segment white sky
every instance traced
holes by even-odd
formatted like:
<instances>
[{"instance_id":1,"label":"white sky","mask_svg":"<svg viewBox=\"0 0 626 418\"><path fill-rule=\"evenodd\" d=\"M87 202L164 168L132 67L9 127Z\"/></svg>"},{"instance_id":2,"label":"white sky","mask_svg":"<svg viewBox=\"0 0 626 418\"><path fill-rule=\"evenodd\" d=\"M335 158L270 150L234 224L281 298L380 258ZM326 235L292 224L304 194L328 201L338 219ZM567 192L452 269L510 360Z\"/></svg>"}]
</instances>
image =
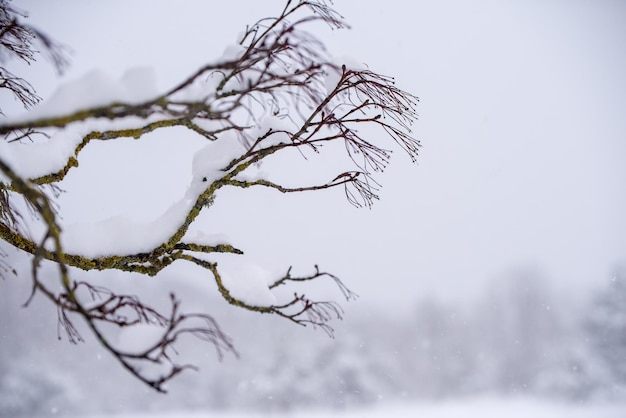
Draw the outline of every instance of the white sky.
<instances>
[{"instance_id":1,"label":"white sky","mask_svg":"<svg viewBox=\"0 0 626 418\"><path fill-rule=\"evenodd\" d=\"M382 199L371 211L352 209L339 192L285 197L277 193L254 191L224 193L202 220L209 233L225 233L252 258L274 267L294 265L303 271L316 263L343 278L367 302L404 303L431 291L460 298L512 269L532 266L574 293L607 279L615 263L626 261L626 167L626 3L618 0L466 1L335 0L335 6L353 28L349 31L333 31L317 25L314 29L334 54L366 63L374 70L396 76L399 86L421 97L416 131L424 146L417 166L398 152L383 179ZM32 66L23 75L47 98L62 79L77 78L95 67L117 76L136 65L153 67L163 90L220 54L247 24L281 9L283 1L176 2L166 1L14 1L15 5L31 12L30 22L72 47L74 54L71 68L61 80L44 64ZM66 220L100 219L120 212L137 218L156 217L181 196L190 179L193 154L203 142L183 137L180 130L169 135L156 137L150 149L140 150L137 143L95 144L81 154L81 167L67 179L69 193L62 202ZM278 168L296 174L306 163L296 160ZM180 174L163 169L167 163Z\"/></svg>"}]
</instances>

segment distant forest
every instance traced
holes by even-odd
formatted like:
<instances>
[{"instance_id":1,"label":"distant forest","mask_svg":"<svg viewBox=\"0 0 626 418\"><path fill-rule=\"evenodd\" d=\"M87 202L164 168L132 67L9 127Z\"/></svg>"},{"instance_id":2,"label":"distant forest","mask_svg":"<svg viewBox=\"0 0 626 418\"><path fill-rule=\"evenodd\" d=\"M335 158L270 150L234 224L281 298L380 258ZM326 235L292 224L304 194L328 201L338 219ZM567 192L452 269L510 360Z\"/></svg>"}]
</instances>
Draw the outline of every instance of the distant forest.
<instances>
[{"instance_id":1,"label":"distant forest","mask_svg":"<svg viewBox=\"0 0 626 418\"><path fill-rule=\"evenodd\" d=\"M335 339L328 338L323 331L300 327L271 317L263 317L234 309L217 300L206 300L190 285L187 300L215 306L214 315L223 328L234 338L240 357L227 356L219 363L210 347L190 339L178 353L200 363L200 372L189 372L171 383L169 395L151 393L113 364L113 360L93 341L73 346L60 334L62 341L58 341L54 331L55 312L47 306L26 310L19 307L29 292L17 279L1 281L0 304L0 410L14 417L53 413L60 414L140 410L236 408L275 411L311 406L337 408L394 400L428 400L479 395L523 395L580 402L626 399L626 268L621 268L603 282L586 300L572 301L567 294L556 294L550 290L549 281L533 273L515 273L495 282L476 301L459 306L426 297L415 305L412 314L400 317L369 310L358 302L351 304L343 322L337 324Z\"/></svg>"}]
</instances>

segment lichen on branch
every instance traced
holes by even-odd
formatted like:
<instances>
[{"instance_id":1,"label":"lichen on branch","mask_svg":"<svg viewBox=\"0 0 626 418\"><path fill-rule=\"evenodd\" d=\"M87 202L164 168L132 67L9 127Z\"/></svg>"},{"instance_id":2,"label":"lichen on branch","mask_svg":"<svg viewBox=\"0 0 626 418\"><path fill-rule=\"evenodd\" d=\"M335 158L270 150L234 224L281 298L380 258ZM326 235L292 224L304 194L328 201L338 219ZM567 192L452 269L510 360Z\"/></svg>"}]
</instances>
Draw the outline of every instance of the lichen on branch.
<instances>
[{"instance_id":1,"label":"lichen on branch","mask_svg":"<svg viewBox=\"0 0 626 418\"><path fill-rule=\"evenodd\" d=\"M172 360L173 346L182 334L190 334L213 344L219 353L235 352L232 343L207 313L180 313L180 302L172 293L170 314L164 314L143 303L140 297L120 294L71 277L71 268L86 270L116 270L154 276L175 262L186 262L201 267L215 282L222 297L231 304L247 310L277 315L300 325L313 325L332 335L331 320L343 317L339 303L315 300L297 290L288 298L268 305L242 300L225 283L222 269L213 257L219 253L242 257L245 252L226 242L210 244L188 240L187 234L202 212L209 210L220 189L261 187L287 194L343 188L350 204L370 207L378 197L377 175L388 166L393 149L399 149L415 162L420 144L410 129L416 118L417 97L398 88L393 78L362 68L355 68L334 62L319 39L302 29L308 22L322 21L334 29L347 28L341 16L323 1L288 1L277 18L265 18L248 27L228 56L202 67L163 94L134 103L118 101L92 107L80 108L63 115L41 115L16 121L0 121L1 150L27 149L34 143L48 143L52 150L66 150L55 166L42 175L30 175L25 164L18 164L8 152L0 157L0 239L32 256L33 295L40 292L59 308L59 320L72 343L83 340L71 319L76 315L85 320L94 336L128 371L157 391L164 391L164 384L191 365L180 365ZM153 224L172 223L167 235L128 251L111 254L88 254L79 250L68 251L63 242L64 235L56 220L54 198L44 193L44 187L60 188L69 172L80 171L81 152L95 141L115 141L124 137L148 141L150 132L182 127L205 140L214 159L208 162L198 157L191 186L175 210ZM262 176L251 179L245 175L267 158L289 158L289 150L314 156L331 143L343 143L348 170L340 170L319 183L289 186ZM164 330L158 342L132 354L114 345L102 331L102 326L131 327L141 324L156 324ZM285 286L298 286L306 282L329 278L348 301L356 297L339 278L316 267L312 275L292 277L291 269L265 286L268 293ZM45 232L42 239L33 238L19 225L26 221L12 199L22 197L42 220ZM39 279L39 265L44 259L58 264L62 290ZM167 370L156 379L144 372L144 365L167 364ZM66 140L72 146L54 147Z\"/></svg>"}]
</instances>

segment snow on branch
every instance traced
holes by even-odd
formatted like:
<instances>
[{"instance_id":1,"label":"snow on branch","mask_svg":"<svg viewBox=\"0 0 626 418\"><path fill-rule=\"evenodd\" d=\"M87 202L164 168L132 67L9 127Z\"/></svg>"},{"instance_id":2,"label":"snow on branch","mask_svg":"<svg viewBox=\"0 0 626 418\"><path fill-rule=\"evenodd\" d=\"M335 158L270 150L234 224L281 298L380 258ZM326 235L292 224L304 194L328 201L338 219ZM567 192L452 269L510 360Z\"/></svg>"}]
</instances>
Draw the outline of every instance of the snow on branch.
<instances>
[{"instance_id":1,"label":"snow on branch","mask_svg":"<svg viewBox=\"0 0 626 418\"><path fill-rule=\"evenodd\" d=\"M88 271L111 269L154 276L177 260L191 263L208 271L226 302L252 311L274 314L301 325L313 325L332 335L331 319L342 319L342 307L334 302L316 301L299 292L280 302L273 293L277 287L296 286L309 281L331 278L347 301L356 297L336 276L316 269L312 275L293 278L290 268L281 278L263 281L230 273L211 258L218 253L242 255L244 251L226 242L204 242L189 238L189 228L213 202L218 191L225 187L247 188L259 186L285 193L343 188L350 204L368 207L374 204L380 185L374 177L388 166L394 147L404 152L415 162L420 145L410 130L416 118L417 97L396 87L394 79L362 67L334 62L319 39L302 29L309 22L321 21L333 28L347 27L340 15L322 1L289 1L278 17L262 19L248 28L222 58L206 65L161 95L148 82L138 87L138 81L150 78L146 73L134 71L117 82L97 73L60 88L51 100L20 118L0 121L0 225L0 238L33 256L33 293L40 292L59 308L59 320L72 343L82 339L70 317L75 314L83 318L94 335L119 362L136 377L158 391L164 391L164 384L187 367L172 362L173 345L181 334L191 334L212 343L220 353L234 350L232 344L209 315L180 313L180 303L172 294L170 315L165 315L144 304L139 297L123 295L71 278L68 266ZM44 192L44 186L55 192L70 171L80 169L81 152L94 141L115 141L121 138L145 139L149 132L182 126L208 143L193 158L192 181L181 200L153 222L136 223L120 217L101 223L59 229L52 197ZM265 158L287 158L289 149L316 156L324 146L336 142L344 144L346 169L319 183L290 186L257 175L252 178L248 173ZM124 329L148 325L162 330L155 343L132 353L114 345L101 330L102 323ZM13 200L21 196L43 220L45 232L43 238L32 237L19 225L26 222ZM39 280L37 272L41 260L56 262L63 287L61 292ZM144 364L166 364L166 368L154 378L145 371ZM116 237L122 230L129 238L122 245Z\"/></svg>"}]
</instances>

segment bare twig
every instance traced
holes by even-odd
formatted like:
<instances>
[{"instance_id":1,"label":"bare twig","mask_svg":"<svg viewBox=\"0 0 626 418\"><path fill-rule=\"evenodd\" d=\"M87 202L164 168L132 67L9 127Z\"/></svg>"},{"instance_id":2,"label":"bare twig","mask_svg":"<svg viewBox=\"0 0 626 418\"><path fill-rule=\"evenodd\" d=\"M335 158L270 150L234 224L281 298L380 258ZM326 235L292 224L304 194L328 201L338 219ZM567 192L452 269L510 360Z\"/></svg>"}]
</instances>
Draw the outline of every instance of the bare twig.
<instances>
[{"instance_id":1,"label":"bare twig","mask_svg":"<svg viewBox=\"0 0 626 418\"><path fill-rule=\"evenodd\" d=\"M379 184L374 177L387 167L393 148L399 148L415 162L420 144L412 135L411 127L416 118L416 97L396 87L393 78L378 74L368 69L355 69L333 63L321 42L301 28L312 21L326 22L331 28L347 27L341 17L324 1L288 0L278 17L262 19L247 28L239 42L241 49L234 57L204 66L160 96L141 103L116 103L80 110L70 114L16 123L0 124L0 132L9 146L29 146L29 140L56 141L55 132L98 120L98 129L84 134L64 164L45 175L28 179L22 177L0 155L0 171L7 180L0 183L0 238L32 256L32 297L40 293L57 306L60 326L70 342L81 342L82 336L72 320L77 316L85 321L89 330L122 366L141 381L158 391L164 391L164 384L183 371L195 367L173 361L174 346L183 335L192 335L214 345L219 356L226 352L235 352L232 343L209 315L202 313L181 313L179 300L172 293L170 313L164 313L144 303L139 296L118 294L112 290L71 279L70 268L97 270L112 269L154 276L176 261L192 263L210 272L223 298L229 303L251 311L274 314L300 325L319 327L332 336L331 320L343 318L341 305L331 301L316 301L299 291L272 306L254 306L234 297L223 281L217 263L210 258L217 253L242 255L243 251L229 244L208 245L186 241L184 237L201 212L211 205L218 190L224 187L246 188L259 186L285 193L313 191L344 187L348 201L356 206L371 206L378 197ZM59 187L70 170L76 170L81 151L94 141L114 141L120 138L146 138L151 131L183 126L207 141L239 140L244 146L241 153L223 166L216 176L201 182L202 188L172 235L154 248L137 253L91 257L66 252L62 247L53 199L43 192L42 186ZM271 156L282 156L295 148L302 156L335 142L344 143L347 169L338 170L329 181L313 185L290 187L263 177L245 181L246 170ZM33 28L22 25L15 16L24 16L0 1L0 47L26 61L34 60L31 42L36 36L52 55L53 62L59 69L66 63L57 45ZM147 323L163 330L157 342L135 352L124 351L113 344L101 327L129 328ZM356 297L339 278L316 267L310 276L293 277L290 269L268 287L268 291L326 278L332 280L347 301ZM15 207L13 199L20 196L30 205L32 212L43 222L45 233L41 240L31 239L20 226L24 218ZM0 87L8 88L26 105L34 105L38 99L29 84L0 67ZM39 277L39 266L45 260L56 262L62 290L51 287ZM145 365L166 365L159 377L149 377ZM10 267L0 264L0 271L10 271ZM330 75L338 76L327 86ZM234 134L235 138L221 138L227 134ZM120 120L128 127L119 129Z\"/></svg>"}]
</instances>

